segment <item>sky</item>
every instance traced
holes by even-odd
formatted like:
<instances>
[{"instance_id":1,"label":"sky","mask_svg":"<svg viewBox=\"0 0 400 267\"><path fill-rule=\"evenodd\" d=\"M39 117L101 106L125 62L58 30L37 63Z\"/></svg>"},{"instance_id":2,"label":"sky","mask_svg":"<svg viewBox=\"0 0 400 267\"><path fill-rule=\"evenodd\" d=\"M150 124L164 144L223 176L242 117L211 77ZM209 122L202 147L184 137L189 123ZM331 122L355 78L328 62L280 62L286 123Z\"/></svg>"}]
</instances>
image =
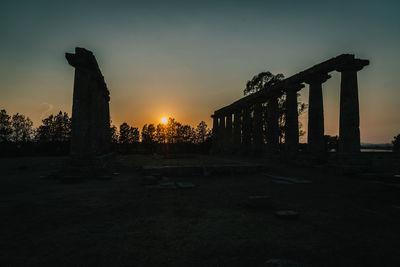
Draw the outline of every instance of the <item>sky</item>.
<instances>
[{"instance_id":1,"label":"sky","mask_svg":"<svg viewBox=\"0 0 400 267\"><path fill-rule=\"evenodd\" d=\"M76 45L92 50L97 59L110 92L110 108L112 123L118 126L124 122L140 128L146 123L159 123L162 117L173 117L182 123L196 126L202 119L212 126L210 115L216 110L242 97L246 82L259 72L283 73L287 77L337 55L345 53L355 54L356 58L369 59L371 64L358 73L360 108L360 129L362 142L377 143L389 143L400 131L400 84L399 80L400 44L400 1L304 1L80 1L6 1L1 2L0 13L0 109L6 109L9 114L21 113L31 118L35 127L39 126L42 119L61 110L71 114L74 71L64 58L65 52L73 52ZM340 73L331 72L332 78L323 84L325 119L325 134L338 135ZM308 103L308 86L301 91L300 101ZM307 111L299 118L303 125L303 130L307 130Z\"/></svg>"}]
</instances>

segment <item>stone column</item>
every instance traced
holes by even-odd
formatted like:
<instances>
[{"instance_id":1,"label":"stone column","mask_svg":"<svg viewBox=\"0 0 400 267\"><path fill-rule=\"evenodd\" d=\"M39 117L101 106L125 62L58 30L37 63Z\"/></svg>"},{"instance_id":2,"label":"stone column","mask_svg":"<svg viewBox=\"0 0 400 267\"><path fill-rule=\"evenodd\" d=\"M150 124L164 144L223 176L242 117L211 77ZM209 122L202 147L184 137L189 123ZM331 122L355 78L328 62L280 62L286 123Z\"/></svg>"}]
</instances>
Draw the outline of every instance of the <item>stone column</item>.
<instances>
[{"instance_id":1,"label":"stone column","mask_svg":"<svg viewBox=\"0 0 400 267\"><path fill-rule=\"evenodd\" d=\"M308 132L307 130L308 138L308 150L313 153L320 153L325 151L324 130L324 115L323 104L322 85L325 81L331 77L331 76L325 73L315 74L305 80L305 82L309 84L309 96L308 119Z\"/></svg>"},{"instance_id":2,"label":"stone column","mask_svg":"<svg viewBox=\"0 0 400 267\"><path fill-rule=\"evenodd\" d=\"M218 133L219 127L218 116L214 113L215 114L211 116L213 119L212 139L213 144L212 142L213 151L215 152L219 150L219 146L218 142L219 140Z\"/></svg>"},{"instance_id":3,"label":"stone column","mask_svg":"<svg viewBox=\"0 0 400 267\"><path fill-rule=\"evenodd\" d=\"M297 95L297 91L305 86L301 84L294 84L289 86L286 90L286 126L285 124L286 132L285 137L286 149L287 151L295 153L298 151L299 136L298 119L298 108Z\"/></svg>"},{"instance_id":4,"label":"stone column","mask_svg":"<svg viewBox=\"0 0 400 267\"><path fill-rule=\"evenodd\" d=\"M253 131L253 150L256 152L261 152L263 149L264 144L263 127L263 118L262 111L263 111L261 102L254 105L254 110Z\"/></svg>"},{"instance_id":5,"label":"stone column","mask_svg":"<svg viewBox=\"0 0 400 267\"><path fill-rule=\"evenodd\" d=\"M225 151L226 146L225 139L225 134L226 136L225 129L225 115L220 115L219 118L219 141L220 151Z\"/></svg>"},{"instance_id":6,"label":"stone column","mask_svg":"<svg viewBox=\"0 0 400 267\"><path fill-rule=\"evenodd\" d=\"M243 126L242 131L243 137L243 141L242 143L244 151L249 151L251 148L251 122L250 105L249 107L248 105L244 107L243 112Z\"/></svg>"},{"instance_id":7,"label":"stone column","mask_svg":"<svg viewBox=\"0 0 400 267\"><path fill-rule=\"evenodd\" d=\"M365 66L369 64L369 60L363 60L355 59L350 62L346 62L346 64L337 69L341 74L340 104L339 141L339 152L353 153L354 152L360 152L360 141L359 118L359 105L358 92L357 71L361 70Z\"/></svg>"},{"instance_id":8,"label":"stone column","mask_svg":"<svg viewBox=\"0 0 400 267\"><path fill-rule=\"evenodd\" d=\"M231 151L232 151L232 114L230 113L226 116L226 120L225 137L225 142L226 150Z\"/></svg>"},{"instance_id":9,"label":"stone column","mask_svg":"<svg viewBox=\"0 0 400 267\"><path fill-rule=\"evenodd\" d=\"M267 140L267 151L273 153L275 153L279 151L279 123L278 100L278 96L272 96L268 99L267 106L267 132L266 136Z\"/></svg>"},{"instance_id":10,"label":"stone column","mask_svg":"<svg viewBox=\"0 0 400 267\"><path fill-rule=\"evenodd\" d=\"M235 148L235 150L239 150L241 145L241 141L242 135L241 137L242 125L242 111L238 109L234 111L233 133L233 144Z\"/></svg>"}]
</instances>

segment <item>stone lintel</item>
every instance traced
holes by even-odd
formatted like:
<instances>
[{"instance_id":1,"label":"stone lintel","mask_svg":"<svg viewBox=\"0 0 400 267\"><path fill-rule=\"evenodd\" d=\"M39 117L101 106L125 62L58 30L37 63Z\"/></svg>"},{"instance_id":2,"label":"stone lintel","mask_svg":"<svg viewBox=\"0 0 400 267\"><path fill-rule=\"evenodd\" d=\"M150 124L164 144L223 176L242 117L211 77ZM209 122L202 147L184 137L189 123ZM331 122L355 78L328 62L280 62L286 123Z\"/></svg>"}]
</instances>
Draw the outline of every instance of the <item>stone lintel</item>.
<instances>
[{"instance_id":1,"label":"stone lintel","mask_svg":"<svg viewBox=\"0 0 400 267\"><path fill-rule=\"evenodd\" d=\"M298 91L305 87L305 85L301 83L289 83L291 84L287 84L285 87L286 91Z\"/></svg>"},{"instance_id":2,"label":"stone lintel","mask_svg":"<svg viewBox=\"0 0 400 267\"><path fill-rule=\"evenodd\" d=\"M325 82L332 76L326 73L318 73L316 74L310 75L310 76L305 78L304 81L304 82L308 84L317 83L321 84Z\"/></svg>"},{"instance_id":3,"label":"stone lintel","mask_svg":"<svg viewBox=\"0 0 400 267\"><path fill-rule=\"evenodd\" d=\"M354 60L344 62L340 65L337 66L336 71L342 72L345 71L359 71L369 64L370 63L369 60L357 59L352 59Z\"/></svg>"}]
</instances>

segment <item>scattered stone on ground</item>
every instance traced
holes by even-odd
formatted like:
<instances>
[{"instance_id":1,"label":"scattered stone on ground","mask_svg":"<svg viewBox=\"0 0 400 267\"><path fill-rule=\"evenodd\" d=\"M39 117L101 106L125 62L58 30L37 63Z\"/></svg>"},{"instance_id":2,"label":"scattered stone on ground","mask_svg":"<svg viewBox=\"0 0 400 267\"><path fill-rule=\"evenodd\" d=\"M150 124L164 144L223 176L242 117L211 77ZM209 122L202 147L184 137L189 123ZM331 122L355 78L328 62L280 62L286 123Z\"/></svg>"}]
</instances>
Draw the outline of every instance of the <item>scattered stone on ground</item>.
<instances>
[{"instance_id":1,"label":"scattered stone on ground","mask_svg":"<svg viewBox=\"0 0 400 267\"><path fill-rule=\"evenodd\" d=\"M287 219L297 219L299 217L299 213L295 211L291 210L283 210L279 211L276 211L275 214L278 218Z\"/></svg>"}]
</instances>

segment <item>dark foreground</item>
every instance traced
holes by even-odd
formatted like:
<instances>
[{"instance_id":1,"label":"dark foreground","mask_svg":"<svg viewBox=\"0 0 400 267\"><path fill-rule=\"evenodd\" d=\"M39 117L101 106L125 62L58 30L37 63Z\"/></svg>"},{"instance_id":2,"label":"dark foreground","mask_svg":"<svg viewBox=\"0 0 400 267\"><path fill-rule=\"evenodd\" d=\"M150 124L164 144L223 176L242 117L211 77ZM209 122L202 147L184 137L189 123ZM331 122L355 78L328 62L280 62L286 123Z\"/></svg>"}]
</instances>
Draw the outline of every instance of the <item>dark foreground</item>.
<instances>
[{"instance_id":1,"label":"dark foreground","mask_svg":"<svg viewBox=\"0 0 400 267\"><path fill-rule=\"evenodd\" d=\"M64 158L30 158L0 159L1 176L0 185L0 266L262 266L270 258L290 259L308 266L400 266L399 244L400 240L400 188L388 183L380 183L347 176L336 176L320 169L276 166L256 174L169 177L170 181L192 182L197 187L184 189L162 188L147 188L141 184L141 175L130 166L139 161L125 156L120 167L110 180L91 180L70 184L46 177L61 166ZM245 203L249 195L271 195L271 206L250 209ZM266 173L308 179L312 184L295 184L278 183L265 175ZM297 210L301 215L295 220L286 220L275 217L274 210Z\"/></svg>"}]
</instances>

